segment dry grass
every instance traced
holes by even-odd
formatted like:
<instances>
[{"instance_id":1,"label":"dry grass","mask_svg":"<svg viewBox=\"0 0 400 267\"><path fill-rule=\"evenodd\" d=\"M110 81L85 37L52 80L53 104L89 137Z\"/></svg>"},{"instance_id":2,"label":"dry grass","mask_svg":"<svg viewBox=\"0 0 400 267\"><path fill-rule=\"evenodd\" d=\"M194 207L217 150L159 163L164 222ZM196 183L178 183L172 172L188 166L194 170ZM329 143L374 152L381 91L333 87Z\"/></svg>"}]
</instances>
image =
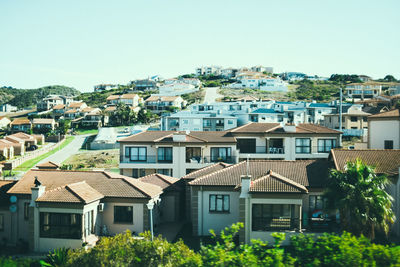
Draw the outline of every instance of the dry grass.
<instances>
[{"instance_id":1,"label":"dry grass","mask_svg":"<svg viewBox=\"0 0 400 267\"><path fill-rule=\"evenodd\" d=\"M119 149L114 149L110 150L81 150L79 153L72 156L62 163L65 165L71 165L72 169L76 169L85 170L97 168L101 169L112 170L118 168L119 160Z\"/></svg>"},{"instance_id":2,"label":"dry grass","mask_svg":"<svg viewBox=\"0 0 400 267\"><path fill-rule=\"evenodd\" d=\"M267 99L267 98L272 99L279 101L286 101L290 100L286 92L268 92L255 89L233 89L223 88L219 90L220 94L226 97L238 98L251 95L258 98ZM294 87L290 87L289 86L288 91L289 92L294 89L292 88Z\"/></svg>"}]
</instances>

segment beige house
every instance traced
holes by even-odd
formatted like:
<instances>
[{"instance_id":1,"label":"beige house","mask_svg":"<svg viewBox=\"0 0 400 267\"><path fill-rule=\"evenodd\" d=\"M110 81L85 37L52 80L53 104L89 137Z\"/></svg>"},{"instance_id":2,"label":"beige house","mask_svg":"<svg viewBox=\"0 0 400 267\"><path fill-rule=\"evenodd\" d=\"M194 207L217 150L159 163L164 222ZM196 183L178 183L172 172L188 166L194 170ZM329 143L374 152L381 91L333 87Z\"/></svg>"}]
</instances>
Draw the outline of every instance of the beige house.
<instances>
[{"instance_id":1,"label":"beige house","mask_svg":"<svg viewBox=\"0 0 400 267\"><path fill-rule=\"evenodd\" d=\"M368 117L372 114L362 111L362 106L357 106L353 105L346 112L342 114L342 130L344 136L362 136L367 134L368 130ZM322 123L323 126L333 129L339 129L340 125L339 119L340 119L339 114L325 114L324 119Z\"/></svg>"},{"instance_id":2,"label":"beige house","mask_svg":"<svg viewBox=\"0 0 400 267\"><path fill-rule=\"evenodd\" d=\"M133 107L137 107L139 104L143 102L143 100L139 95L135 94L124 94L120 95L110 95L107 99L107 106L115 106L119 104L124 104Z\"/></svg>"},{"instance_id":3,"label":"beige house","mask_svg":"<svg viewBox=\"0 0 400 267\"><path fill-rule=\"evenodd\" d=\"M152 95L145 100L145 105L146 109L150 110L155 113L161 113L161 112L170 110L174 108L180 109L184 107L186 104L186 102L182 97L178 96L164 96Z\"/></svg>"},{"instance_id":4,"label":"beige house","mask_svg":"<svg viewBox=\"0 0 400 267\"><path fill-rule=\"evenodd\" d=\"M16 132L23 132L27 133L31 130L32 126L32 124L30 120L26 118L15 118L10 124L11 132L15 133Z\"/></svg>"},{"instance_id":5,"label":"beige house","mask_svg":"<svg viewBox=\"0 0 400 267\"><path fill-rule=\"evenodd\" d=\"M54 130L57 124L54 119L42 118L34 118L32 121L33 129L36 130Z\"/></svg>"},{"instance_id":6,"label":"beige house","mask_svg":"<svg viewBox=\"0 0 400 267\"><path fill-rule=\"evenodd\" d=\"M11 135L7 136L5 136L4 139L10 143L12 143L12 145L14 148L14 155L24 156L26 148L25 144L25 140L22 139L18 137Z\"/></svg>"},{"instance_id":7,"label":"beige house","mask_svg":"<svg viewBox=\"0 0 400 267\"><path fill-rule=\"evenodd\" d=\"M213 229L216 233L236 222L244 222L244 228L240 235L240 240L249 243L251 239L258 239L272 241L271 232L284 232L289 236L306 230L313 231L314 227L320 227L316 214L320 214L323 207L322 194L327 176L329 162L324 160L279 161L273 160L250 160L231 165L197 177L189 183L191 190L191 217L194 234L199 236L210 235L209 230ZM327 232L330 227L326 226Z\"/></svg>"},{"instance_id":8,"label":"beige house","mask_svg":"<svg viewBox=\"0 0 400 267\"><path fill-rule=\"evenodd\" d=\"M176 184L178 179L166 176L146 177L139 180L117 174L100 171L65 171L41 166L40 169L33 169L28 172L14 185L7 192L6 198L14 200L9 210L15 210L11 214L0 211L0 217L3 217L4 225L4 231L0 233L0 238L7 235L8 244L16 244L17 240L23 240L29 243L31 250L39 252L46 252L60 247L81 248L83 243L93 246L101 235L114 235L129 230L136 234L149 229L149 209L147 204L155 204L153 210L155 226L164 221L175 220L175 217L171 218L170 214L179 214L174 209L179 200L170 194L167 199L163 199L163 193ZM161 213L160 199L165 202Z\"/></svg>"},{"instance_id":9,"label":"beige house","mask_svg":"<svg viewBox=\"0 0 400 267\"><path fill-rule=\"evenodd\" d=\"M379 113L368 117L368 129L369 127L368 136L368 148L377 149L400 149L400 109L395 109L390 111Z\"/></svg>"}]
</instances>

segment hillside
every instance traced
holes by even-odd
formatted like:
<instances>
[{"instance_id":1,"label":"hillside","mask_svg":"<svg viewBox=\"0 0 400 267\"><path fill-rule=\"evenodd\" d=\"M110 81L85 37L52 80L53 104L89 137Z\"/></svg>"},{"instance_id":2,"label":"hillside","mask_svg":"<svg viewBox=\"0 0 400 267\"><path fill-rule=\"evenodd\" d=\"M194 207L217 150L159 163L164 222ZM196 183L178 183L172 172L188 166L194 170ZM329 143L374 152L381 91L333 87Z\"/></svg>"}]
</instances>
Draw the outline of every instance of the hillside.
<instances>
[{"instance_id":1,"label":"hillside","mask_svg":"<svg viewBox=\"0 0 400 267\"><path fill-rule=\"evenodd\" d=\"M0 87L0 105L6 103L10 104L19 108L25 108L35 106L38 100L43 98L50 94L63 95L76 96L80 94L80 92L74 88L65 86L57 85L53 85L51 86L47 86L35 89L19 89L11 87Z\"/></svg>"}]
</instances>

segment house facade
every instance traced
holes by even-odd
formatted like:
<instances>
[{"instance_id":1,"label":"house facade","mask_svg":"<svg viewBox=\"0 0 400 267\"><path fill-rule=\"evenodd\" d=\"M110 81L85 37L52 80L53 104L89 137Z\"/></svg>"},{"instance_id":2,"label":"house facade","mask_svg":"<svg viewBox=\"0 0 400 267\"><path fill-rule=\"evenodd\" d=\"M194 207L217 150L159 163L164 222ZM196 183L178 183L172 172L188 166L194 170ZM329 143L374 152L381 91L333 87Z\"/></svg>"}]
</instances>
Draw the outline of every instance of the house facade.
<instances>
[{"instance_id":1,"label":"house facade","mask_svg":"<svg viewBox=\"0 0 400 267\"><path fill-rule=\"evenodd\" d=\"M346 86L347 97L350 99L355 99L353 100L359 99L363 100L364 99L371 99L381 95L382 91L382 86L380 83L372 82L367 82L363 83L351 83Z\"/></svg>"},{"instance_id":2,"label":"house facade","mask_svg":"<svg viewBox=\"0 0 400 267\"><path fill-rule=\"evenodd\" d=\"M110 95L107 99L107 106L115 106L119 104L124 104L132 107L136 107L141 103L143 102L143 99L136 94L124 94L122 95Z\"/></svg>"},{"instance_id":3,"label":"house facade","mask_svg":"<svg viewBox=\"0 0 400 267\"><path fill-rule=\"evenodd\" d=\"M27 133L31 131L32 127L32 124L30 120L29 119L19 118L15 118L10 124L10 129L12 133L19 132L23 132Z\"/></svg>"},{"instance_id":4,"label":"house facade","mask_svg":"<svg viewBox=\"0 0 400 267\"><path fill-rule=\"evenodd\" d=\"M379 113L368 117L368 148L375 149L400 149L400 113L399 109L395 109L390 111Z\"/></svg>"},{"instance_id":5,"label":"house facade","mask_svg":"<svg viewBox=\"0 0 400 267\"><path fill-rule=\"evenodd\" d=\"M129 230L135 235L149 229L149 212L153 212L155 225L163 222L174 221L176 217L162 217L160 201L165 200L163 208L165 213L177 214L180 212L175 210L175 206L179 201L168 190L179 181L174 178L161 175L145 177L141 180L110 173L97 171L66 171L40 168L30 170L15 184L8 189L6 195L0 193L0 196L11 200L7 208L8 214L0 208L0 217L3 221L4 232L0 232L0 237L7 235L7 243L15 245L18 240L22 240L28 243L31 249L36 252L45 252L61 247L80 248L84 242L90 246L94 246L99 237L113 235ZM154 205L151 211L147 205L150 203ZM166 193L167 199L163 199L164 189Z\"/></svg>"},{"instance_id":6,"label":"house facade","mask_svg":"<svg viewBox=\"0 0 400 267\"><path fill-rule=\"evenodd\" d=\"M178 96L166 96L152 95L145 100L145 105L146 109L150 110L155 113L161 113L164 111L170 111L174 109L180 109L186 106L186 101L184 101L182 97Z\"/></svg>"},{"instance_id":7,"label":"house facade","mask_svg":"<svg viewBox=\"0 0 400 267\"><path fill-rule=\"evenodd\" d=\"M34 130L38 131L45 130L50 130L48 131L54 130L57 124L54 119L48 119L38 118L34 118L32 121L32 125Z\"/></svg>"}]
</instances>

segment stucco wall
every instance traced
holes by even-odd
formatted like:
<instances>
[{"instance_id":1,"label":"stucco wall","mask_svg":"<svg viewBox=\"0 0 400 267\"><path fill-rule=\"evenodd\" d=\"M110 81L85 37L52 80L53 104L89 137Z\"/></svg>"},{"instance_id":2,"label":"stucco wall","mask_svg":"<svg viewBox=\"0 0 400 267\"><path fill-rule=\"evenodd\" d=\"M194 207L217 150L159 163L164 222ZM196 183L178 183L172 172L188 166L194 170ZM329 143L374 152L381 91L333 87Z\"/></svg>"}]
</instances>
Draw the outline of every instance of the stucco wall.
<instances>
[{"instance_id":1,"label":"stucco wall","mask_svg":"<svg viewBox=\"0 0 400 267\"><path fill-rule=\"evenodd\" d=\"M370 120L369 123L369 148L376 149L384 149L384 140L393 140L393 149L400 149L400 120Z\"/></svg>"},{"instance_id":2,"label":"stucco wall","mask_svg":"<svg viewBox=\"0 0 400 267\"><path fill-rule=\"evenodd\" d=\"M109 234L113 235L124 232L129 229L131 231L137 233L143 232L143 203L126 203L120 202L122 203L112 202L104 202L104 210L102 215L103 219L103 224L107 226L107 231L108 229ZM133 206L133 224L126 224L114 223L114 206Z\"/></svg>"}]
</instances>

